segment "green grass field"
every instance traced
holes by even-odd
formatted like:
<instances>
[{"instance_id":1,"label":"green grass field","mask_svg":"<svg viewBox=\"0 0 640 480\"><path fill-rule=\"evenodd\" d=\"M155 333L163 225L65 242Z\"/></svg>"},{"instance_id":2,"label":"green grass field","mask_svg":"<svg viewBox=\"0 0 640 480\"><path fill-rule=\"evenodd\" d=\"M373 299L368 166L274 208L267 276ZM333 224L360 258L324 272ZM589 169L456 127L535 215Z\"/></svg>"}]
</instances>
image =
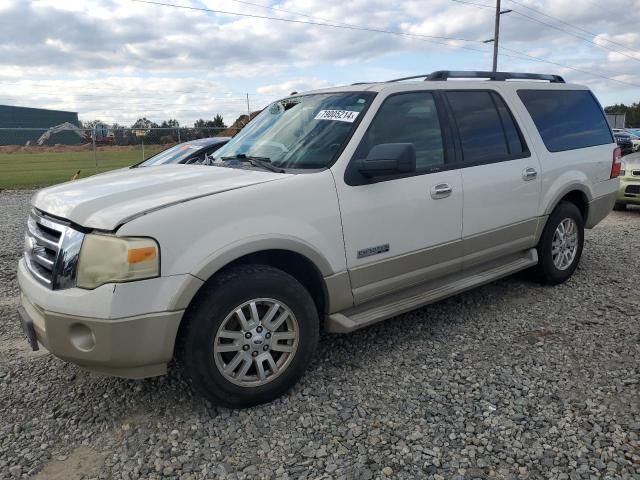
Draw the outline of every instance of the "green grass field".
<instances>
[{"instance_id":1,"label":"green grass field","mask_svg":"<svg viewBox=\"0 0 640 480\"><path fill-rule=\"evenodd\" d=\"M97 151L96 156L98 165L96 169L93 151L67 152L0 153L0 189L16 189L46 186L67 181L80 169L80 178L131 165L142 161L142 153L140 148ZM145 148L145 157L147 158L160 150L160 146Z\"/></svg>"}]
</instances>

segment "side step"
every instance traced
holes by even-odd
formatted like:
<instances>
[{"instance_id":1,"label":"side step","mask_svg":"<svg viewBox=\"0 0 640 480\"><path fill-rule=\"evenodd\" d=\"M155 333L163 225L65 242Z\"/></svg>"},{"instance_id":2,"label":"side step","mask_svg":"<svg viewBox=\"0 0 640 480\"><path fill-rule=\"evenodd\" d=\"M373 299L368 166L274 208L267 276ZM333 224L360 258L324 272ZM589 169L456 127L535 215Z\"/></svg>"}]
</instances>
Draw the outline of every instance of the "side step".
<instances>
[{"instance_id":1,"label":"side step","mask_svg":"<svg viewBox=\"0 0 640 480\"><path fill-rule=\"evenodd\" d=\"M324 326L326 331L334 333L347 333L435 302L470 289L489 283L498 279L528 268L537 264L538 258L536 249L532 248L515 256L511 256L478 267L470 271L460 273L432 282L415 286L403 291L370 301L362 305L337 313L326 316Z\"/></svg>"}]
</instances>

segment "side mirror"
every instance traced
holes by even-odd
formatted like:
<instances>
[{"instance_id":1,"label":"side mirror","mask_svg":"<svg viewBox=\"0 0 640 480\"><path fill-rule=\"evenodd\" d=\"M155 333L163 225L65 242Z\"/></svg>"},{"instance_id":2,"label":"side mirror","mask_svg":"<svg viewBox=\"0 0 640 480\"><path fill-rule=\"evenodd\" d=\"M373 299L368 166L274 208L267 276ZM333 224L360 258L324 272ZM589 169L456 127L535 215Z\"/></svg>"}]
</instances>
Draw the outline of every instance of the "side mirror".
<instances>
[{"instance_id":1,"label":"side mirror","mask_svg":"<svg viewBox=\"0 0 640 480\"><path fill-rule=\"evenodd\" d=\"M374 146L370 151L366 158L358 161L358 170L365 176L370 178L397 174L414 172L416 169L416 154L414 145L411 143L389 143Z\"/></svg>"}]
</instances>

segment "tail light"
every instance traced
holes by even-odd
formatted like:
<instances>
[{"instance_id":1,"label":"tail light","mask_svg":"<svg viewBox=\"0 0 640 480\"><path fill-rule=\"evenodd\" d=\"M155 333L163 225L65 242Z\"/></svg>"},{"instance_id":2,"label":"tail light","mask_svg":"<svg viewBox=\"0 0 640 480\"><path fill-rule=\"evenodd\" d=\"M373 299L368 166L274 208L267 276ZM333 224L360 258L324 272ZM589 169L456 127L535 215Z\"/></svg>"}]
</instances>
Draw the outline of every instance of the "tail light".
<instances>
[{"instance_id":1,"label":"tail light","mask_svg":"<svg viewBox=\"0 0 640 480\"><path fill-rule=\"evenodd\" d=\"M622 156L621 147L616 147L613 152L613 158L610 177L611 179L616 178L620 175L621 168L622 162Z\"/></svg>"}]
</instances>

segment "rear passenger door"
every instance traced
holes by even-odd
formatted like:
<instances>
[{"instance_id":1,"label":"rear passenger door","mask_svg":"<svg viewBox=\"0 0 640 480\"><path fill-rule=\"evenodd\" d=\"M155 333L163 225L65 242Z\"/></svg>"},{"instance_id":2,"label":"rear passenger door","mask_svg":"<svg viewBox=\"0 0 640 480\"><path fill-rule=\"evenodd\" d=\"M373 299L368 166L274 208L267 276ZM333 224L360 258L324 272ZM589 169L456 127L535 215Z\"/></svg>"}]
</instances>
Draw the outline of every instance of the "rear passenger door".
<instances>
[{"instance_id":1,"label":"rear passenger door","mask_svg":"<svg viewBox=\"0 0 640 480\"><path fill-rule=\"evenodd\" d=\"M540 196L540 166L537 157L530 152L518 125L506 103L495 90L465 90L461 91L447 91L446 96L453 122L458 132L457 141L464 193L462 242L464 254L464 268L529 248L534 245Z\"/></svg>"}]
</instances>

